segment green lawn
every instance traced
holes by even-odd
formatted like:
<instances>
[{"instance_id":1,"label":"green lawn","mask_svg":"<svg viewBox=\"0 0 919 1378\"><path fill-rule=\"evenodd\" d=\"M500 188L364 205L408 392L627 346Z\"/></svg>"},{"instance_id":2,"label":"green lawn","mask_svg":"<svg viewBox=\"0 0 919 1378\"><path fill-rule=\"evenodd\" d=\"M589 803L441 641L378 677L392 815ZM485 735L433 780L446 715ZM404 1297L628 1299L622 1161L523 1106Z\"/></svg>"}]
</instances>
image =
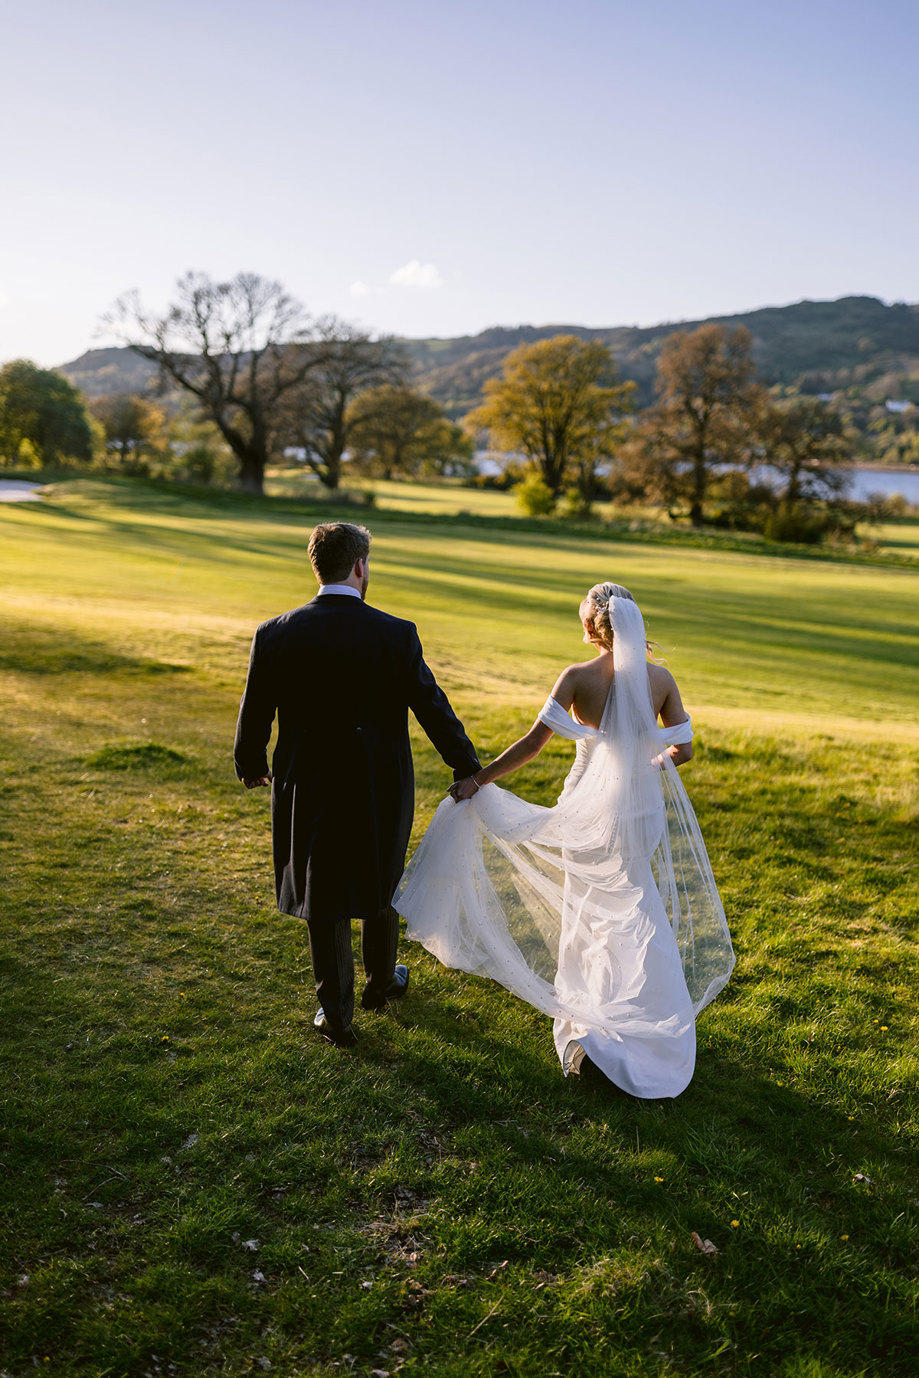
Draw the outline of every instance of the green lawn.
<instances>
[{"instance_id":1,"label":"green lawn","mask_svg":"<svg viewBox=\"0 0 919 1378\"><path fill-rule=\"evenodd\" d=\"M400 512L412 515L460 515L502 517L520 517L521 511L514 493L468 488L458 479L425 482L373 479L348 481L344 492L364 498L372 494L374 511ZM880 553L919 559L919 516L905 516L879 525L859 523L857 533L860 540L875 545ZM269 470L266 490L273 496L317 502L325 496L319 481L302 470L287 467ZM600 520L633 523L640 529L657 526L664 534L674 529L665 509L643 507L625 508L601 502L594 510ZM748 544L760 544L758 537L746 537ZM741 534L733 539L744 542Z\"/></svg>"},{"instance_id":2,"label":"green lawn","mask_svg":"<svg viewBox=\"0 0 919 1378\"><path fill-rule=\"evenodd\" d=\"M865 528L865 534L877 543L878 550L883 553L904 554L919 556L919 516L904 516L895 521L890 521L877 526Z\"/></svg>"},{"instance_id":3,"label":"green lawn","mask_svg":"<svg viewBox=\"0 0 919 1378\"><path fill-rule=\"evenodd\" d=\"M521 514L514 493L494 490L467 488L458 480L447 480L434 483L397 480L368 479L351 481L347 490L363 495L372 494L376 511L401 511L413 514L454 515L461 512L481 516L513 516ZM273 496L312 500L323 495L319 481L300 470L287 468L269 471L266 490Z\"/></svg>"},{"instance_id":4,"label":"green lawn","mask_svg":"<svg viewBox=\"0 0 919 1378\"><path fill-rule=\"evenodd\" d=\"M562 1375L756 1374L822 1378L915 1373L917 1274L917 1076L915 831L919 810L919 570L561 531L420 514L373 511L372 601L417 621L430 661L486 756L526 728L562 666L583 656L576 604L590 583L611 577L633 588L700 730L695 760L683 773L703 826L739 953L735 980L701 1019L697 1078L676 1103L635 1103L603 1086L561 1077L547 1021L494 986L447 970L411 947L412 994L396 1011L363 1018L359 1051L342 1055L314 1040L311 978L302 924L275 913L269 871L267 799L236 786L228 758L253 625L314 592L304 549L313 514L291 502L191 494L143 484L79 481L55 485L41 504L0 506L0 647L4 716L0 854L3 858L2 1079L5 1201L0 1310L0 1372L95 1375L315 1374ZM545 803L559 790L572 749L557 740L513 785ZM448 780L423 738L417 747L419 832ZM693 1231L718 1249L700 1254Z\"/></svg>"}]
</instances>

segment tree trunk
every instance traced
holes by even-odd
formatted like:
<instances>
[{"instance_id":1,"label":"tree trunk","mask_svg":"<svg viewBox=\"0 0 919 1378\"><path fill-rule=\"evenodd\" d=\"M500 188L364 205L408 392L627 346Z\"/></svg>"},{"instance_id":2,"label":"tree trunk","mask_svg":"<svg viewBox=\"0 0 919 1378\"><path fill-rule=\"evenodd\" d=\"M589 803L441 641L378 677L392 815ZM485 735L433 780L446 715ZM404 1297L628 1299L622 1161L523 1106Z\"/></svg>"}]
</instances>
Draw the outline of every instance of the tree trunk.
<instances>
[{"instance_id":1,"label":"tree trunk","mask_svg":"<svg viewBox=\"0 0 919 1378\"><path fill-rule=\"evenodd\" d=\"M247 449L236 454L239 461L239 483L242 490L249 493L260 495L264 494L264 458L252 449Z\"/></svg>"},{"instance_id":2,"label":"tree trunk","mask_svg":"<svg viewBox=\"0 0 919 1378\"><path fill-rule=\"evenodd\" d=\"M267 462L267 448L262 432L247 441L239 430L228 424L224 419L216 417L216 424L239 464L238 478L240 488L245 492L262 495L264 491L264 472Z\"/></svg>"},{"instance_id":3,"label":"tree trunk","mask_svg":"<svg viewBox=\"0 0 919 1378\"><path fill-rule=\"evenodd\" d=\"M346 438L344 420L345 403L343 398L329 424L330 440L325 457L324 472L317 471L324 486L331 490L337 490L340 482L342 457L346 447Z\"/></svg>"},{"instance_id":4,"label":"tree trunk","mask_svg":"<svg viewBox=\"0 0 919 1378\"><path fill-rule=\"evenodd\" d=\"M697 454L693 461L693 479L690 510L690 519L692 527L697 529L703 526L704 518L703 505L706 487L706 470L704 454Z\"/></svg>"},{"instance_id":5,"label":"tree trunk","mask_svg":"<svg viewBox=\"0 0 919 1378\"><path fill-rule=\"evenodd\" d=\"M594 462L585 461L579 464L576 477L576 486L580 499L580 515L587 517L591 516L591 511L596 492L596 466Z\"/></svg>"},{"instance_id":6,"label":"tree trunk","mask_svg":"<svg viewBox=\"0 0 919 1378\"><path fill-rule=\"evenodd\" d=\"M564 472L566 466L564 456L560 458L557 454L544 453L539 460L543 481L556 498L560 496L563 488Z\"/></svg>"},{"instance_id":7,"label":"tree trunk","mask_svg":"<svg viewBox=\"0 0 919 1378\"><path fill-rule=\"evenodd\" d=\"M792 462L789 472L787 487L783 496L781 506L789 514L793 513L798 503L800 494L800 470L802 466L796 462Z\"/></svg>"}]
</instances>

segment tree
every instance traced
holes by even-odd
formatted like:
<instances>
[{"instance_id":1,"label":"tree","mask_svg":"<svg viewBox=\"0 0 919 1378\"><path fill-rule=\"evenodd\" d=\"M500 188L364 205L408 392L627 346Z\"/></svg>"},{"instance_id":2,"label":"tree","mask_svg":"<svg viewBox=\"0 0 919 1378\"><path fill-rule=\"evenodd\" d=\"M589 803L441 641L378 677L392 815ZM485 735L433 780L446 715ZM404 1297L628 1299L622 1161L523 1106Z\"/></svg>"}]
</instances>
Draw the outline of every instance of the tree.
<instances>
[{"instance_id":1,"label":"tree","mask_svg":"<svg viewBox=\"0 0 919 1378\"><path fill-rule=\"evenodd\" d=\"M349 446L353 424L352 403L365 390L401 383L407 370L407 357L392 339L374 339L365 333L339 322L325 322L312 349L315 365L285 400L283 428L285 445L301 450L305 461L326 487L333 490L339 486L344 456Z\"/></svg>"},{"instance_id":2,"label":"tree","mask_svg":"<svg viewBox=\"0 0 919 1378\"><path fill-rule=\"evenodd\" d=\"M523 453L538 469L541 479L556 499L576 466L578 487L588 493L593 486L598 458L611 453L620 435L624 416L632 410L635 384L617 382L610 351L600 343L583 341L573 335L561 335L516 348L505 360L503 377L485 383L485 401L466 417L466 426L487 429L496 447Z\"/></svg>"},{"instance_id":3,"label":"tree","mask_svg":"<svg viewBox=\"0 0 919 1378\"><path fill-rule=\"evenodd\" d=\"M657 385L660 400L641 415L623 455L624 474L643 478L645 491L667 503L688 500L692 526L703 525L705 500L712 477L745 459L753 440L751 425L762 392L754 377L750 332L741 326L729 333L721 326L709 323L691 332L677 332L666 340L659 356Z\"/></svg>"},{"instance_id":4,"label":"tree","mask_svg":"<svg viewBox=\"0 0 919 1378\"><path fill-rule=\"evenodd\" d=\"M443 474L455 466L468 469L472 458L474 442L459 427L448 420L439 404L429 397L405 385L385 384L360 393L348 410L349 447L353 463L362 470L390 480L394 475Z\"/></svg>"},{"instance_id":5,"label":"tree","mask_svg":"<svg viewBox=\"0 0 919 1378\"><path fill-rule=\"evenodd\" d=\"M815 397L803 396L785 403L763 402L758 421L758 432L763 449L764 462L781 474L784 484L779 497L780 510L790 515L800 506L841 497L848 484L848 476L838 468L850 457L851 449L849 434L843 418Z\"/></svg>"},{"instance_id":6,"label":"tree","mask_svg":"<svg viewBox=\"0 0 919 1378\"><path fill-rule=\"evenodd\" d=\"M162 409L143 397L125 393L115 393L95 399L90 405L90 410L104 428L106 447L117 455L121 464L126 467L131 462L137 463L146 447L154 447L164 441L165 415Z\"/></svg>"},{"instance_id":7,"label":"tree","mask_svg":"<svg viewBox=\"0 0 919 1378\"><path fill-rule=\"evenodd\" d=\"M67 459L88 462L92 459L92 433L82 395L65 377L51 370L42 370L28 360L15 360L0 368L0 453L8 465L31 461L50 466Z\"/></svg>"},{"instance_id":8,"label":"tree","mask_svg":"<svg viewBox=\"0 0 919 1378\"><path fill-rule=\"evenodd\" d=\"M177 298L162 317L145 311L136 292L121 298L106 321L128 348L157 364L163 377L193 395L203 416L214 422L238 461L240 485L247 491L262 492L265 468L275 447L282 418L282 405L324 361L324 350L300 304L286 294L280 283L242 272L229 282L216 283L202 273L187 273L177 284Z\"/></svg>"}]
</instances>

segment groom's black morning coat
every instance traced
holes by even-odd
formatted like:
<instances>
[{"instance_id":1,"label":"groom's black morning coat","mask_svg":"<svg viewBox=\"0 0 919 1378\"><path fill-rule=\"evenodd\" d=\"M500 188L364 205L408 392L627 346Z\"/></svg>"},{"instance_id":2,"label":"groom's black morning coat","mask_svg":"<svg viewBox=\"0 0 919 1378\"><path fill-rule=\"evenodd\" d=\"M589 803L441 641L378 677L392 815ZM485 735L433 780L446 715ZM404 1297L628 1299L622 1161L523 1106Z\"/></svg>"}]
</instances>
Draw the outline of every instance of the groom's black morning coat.
<instances>
[{"instance_id":1,"label":"groom's black morning coat","mask_svg":"<svg viewBox=\"0 0 919 1378\"><path fill-rule=\"evenodd\" d=\"M240 779L257 779L268 773L266 750L276 712L279 734L272 762L272 835L278 906L282 912L314 920L375 919L390 902L404 865L414 811L414 782L407 716L410 709L457 780L479 768L474 748L425 662L415 625L372 608L355 596L328 594L260 625L253 639L247 682L240 707L235 746L236 773Z\"/></svg>"}]
</instances>

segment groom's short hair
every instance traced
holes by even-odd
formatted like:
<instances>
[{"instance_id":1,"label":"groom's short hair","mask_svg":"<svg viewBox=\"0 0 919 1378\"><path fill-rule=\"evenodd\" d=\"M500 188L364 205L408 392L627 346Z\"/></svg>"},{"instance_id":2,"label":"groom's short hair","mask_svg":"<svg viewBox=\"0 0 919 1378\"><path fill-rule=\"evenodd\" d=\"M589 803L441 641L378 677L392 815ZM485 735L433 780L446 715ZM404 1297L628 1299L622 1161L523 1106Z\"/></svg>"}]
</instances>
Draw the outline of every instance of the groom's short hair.
<instances>
[{"instance_id":1,"label":"groom's short hair","mask_svg":"<svg viewBox=\"0 0 919 1378\"><path fill-rule=\"evenodd\" d=\"M317 580L322 584L338 583L347 580L358 560L368 558L372 539L371 534L364 526L342 522L330 522L317 525L311 535L308 548L309 557Z\"/></svg>"}]
</instances>

